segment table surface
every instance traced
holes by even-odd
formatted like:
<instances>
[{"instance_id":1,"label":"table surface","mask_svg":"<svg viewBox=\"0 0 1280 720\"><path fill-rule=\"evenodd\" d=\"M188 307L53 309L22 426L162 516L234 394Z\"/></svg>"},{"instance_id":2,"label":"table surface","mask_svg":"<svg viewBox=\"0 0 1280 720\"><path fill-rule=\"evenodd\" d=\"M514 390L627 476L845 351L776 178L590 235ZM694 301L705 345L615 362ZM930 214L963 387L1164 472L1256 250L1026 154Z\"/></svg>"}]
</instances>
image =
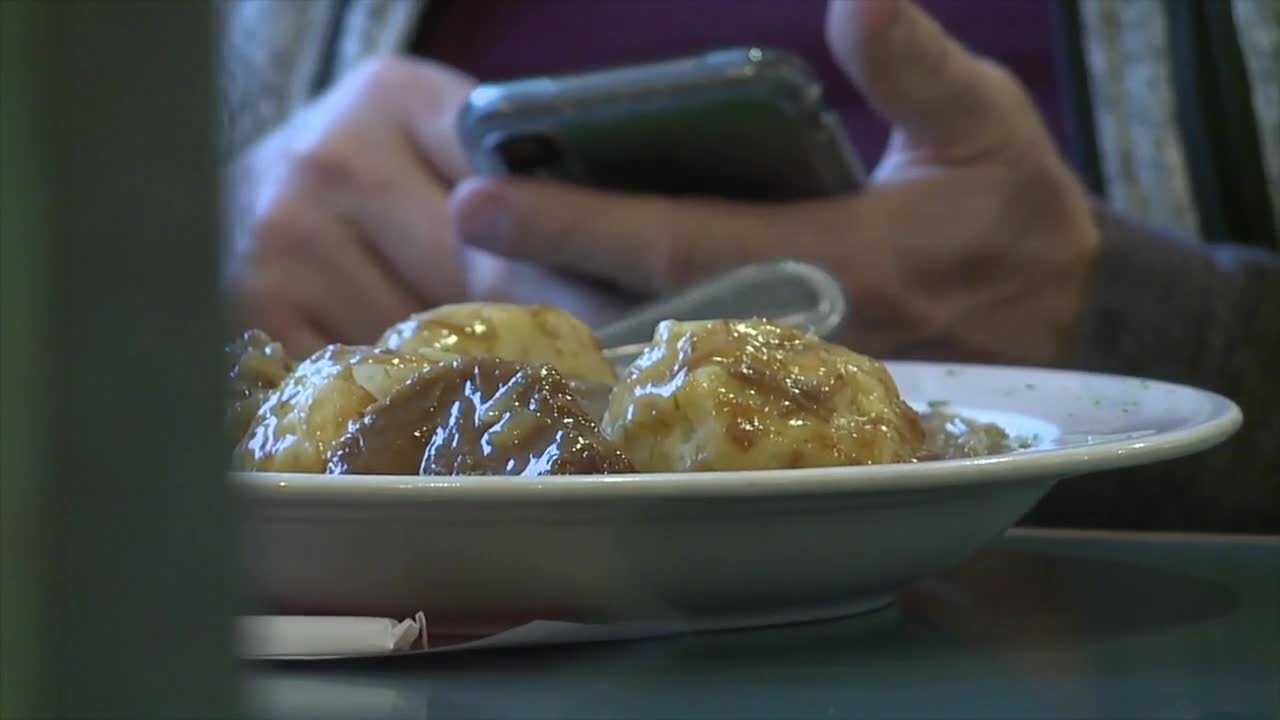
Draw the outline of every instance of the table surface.
<instances>
[{"instance_id":1,"label":"table surface","mask_svg":"<svg viewBox=\"0 0 1280 720\"><path fill-rule=\"evenodd\" d=\"M761 630L692 635L633 642L314 665L250 665L248 693L252 710L265 718L431 718L591 718L915 718L932 720L993 718L1220 719L1280 719L1280 539L1040 531L1014 531L952 572L912 585L889 609L843 620Z\"/></svg>"}]
</instances>

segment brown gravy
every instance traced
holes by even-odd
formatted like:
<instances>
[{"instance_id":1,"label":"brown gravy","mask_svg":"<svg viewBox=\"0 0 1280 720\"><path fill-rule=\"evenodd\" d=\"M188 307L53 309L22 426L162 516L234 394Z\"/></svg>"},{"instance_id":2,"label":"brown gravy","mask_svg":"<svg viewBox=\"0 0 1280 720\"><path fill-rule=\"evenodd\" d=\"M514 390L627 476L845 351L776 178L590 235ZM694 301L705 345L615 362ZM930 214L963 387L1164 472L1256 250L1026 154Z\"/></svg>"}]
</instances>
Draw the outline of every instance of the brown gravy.
<instances>
[{"instance_id":1,"label":"brown gravy","mask_svg":"<svg viewBox=\"0 0 1280 720\"><path fill-rule=\"evenodd\" d=\"M940 407L932 407L927 411L920 413L920 419L925 431L925 449L918 461L930 461L981 457L1007 453L1028 447L1027 441L1011 437L1005 429L993 423L986 423L949 412Z\"/></svg>"}]
</instances>

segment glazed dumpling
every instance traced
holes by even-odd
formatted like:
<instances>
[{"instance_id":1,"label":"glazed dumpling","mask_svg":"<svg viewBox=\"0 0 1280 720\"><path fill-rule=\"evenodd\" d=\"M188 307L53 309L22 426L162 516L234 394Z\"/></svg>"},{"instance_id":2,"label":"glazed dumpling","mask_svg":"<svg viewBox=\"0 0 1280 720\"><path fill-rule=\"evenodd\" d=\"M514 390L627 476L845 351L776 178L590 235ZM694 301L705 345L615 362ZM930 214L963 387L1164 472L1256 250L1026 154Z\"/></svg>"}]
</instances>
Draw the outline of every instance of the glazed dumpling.
<instances>
[{"instance_id":1,"label":"glazed dumpling","mask_svg":"<svg viewBox=\"0 0 1280 720\"><path fill-rule=\"evenodd\" d=\"M327 454L334 442L345 434L353 422L359 420L370 405L385 398L419 372L437 363L455 359L454 355L438 352L399 354L371 347L332 345L318 351L300 364L273 390L264 398L233 455L232 466L237 471L324 472Z\"/></svg>"},{"instance_id":2,"label":"glazed dumpling","mask_svg":"<svg viewBox=\"0 0 1280 720\"><path fill-rule=\"evenodd\" d=\"M616 372L602 353L598 342L589 327L567 311L553 306L473 302L440 306L414 315L388 329L377 343L381 347L398 352L441 351L462 356L493 357L520 363L550 365L569 380L611 384L616 381Z\"/></svg>"},{"instance_id":3,"label":"glazed dumpling","mask_svg":"<svg viewBox=\"0 0 1280 720\"><path fill-rule=\"evenodd\" d=\"M242 438L267 395L278 386L292 370L293 364L286 354L282 345L260 330L248 330L225 348L228 365L229 396L226 414L225 425L231 441L235 442Z\"/></svg>"},{"instance_id":4,"label":"glazed dumpling","mask_svg":"<svg viewBox=\"0 0 1280 720\"><path fill-rule=\"evenodd\" d=\"M601 427L642 472L772 469L913 461L923 450L924 434L918 414L903 401L891 376L878 361L805 333L758 320L719 320L692 322L661 322L650 345L626 372L611 396Z\"/></svg>"},{"instance_id":5,"label":"glazed dumpling","mask_svg":"<svg viewBox=\"0 0 1280 720\"><path fill-rule=\"evenodd\" d=\"M605 436L556 370L547 365L531 366L495 358L457 358L422 371L369 408L329 453L328 472L344 474L511 475L599 474L632 471L632 465Z\"/></svg>"}]
</instances>

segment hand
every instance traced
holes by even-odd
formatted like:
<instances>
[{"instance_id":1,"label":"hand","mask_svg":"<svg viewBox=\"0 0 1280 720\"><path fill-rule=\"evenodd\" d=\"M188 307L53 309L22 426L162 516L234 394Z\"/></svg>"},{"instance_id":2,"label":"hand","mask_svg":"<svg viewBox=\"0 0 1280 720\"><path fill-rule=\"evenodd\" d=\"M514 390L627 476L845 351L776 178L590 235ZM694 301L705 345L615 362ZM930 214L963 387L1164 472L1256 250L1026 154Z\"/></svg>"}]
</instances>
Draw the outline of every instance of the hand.
<instances>
[{"instance_id":1,"label":"hand","mask_svg":"<svg viewBox=\"0 0 1280 720\"><path fill-rule=\"evenodd\" d=\"M461 256L454 244L447 206L448 189L469 171L455 136L455 115L473 84L470 79L438 64L390 58L371 61L347 75L331 90L238 158L228 174L231 241L225 260L224 275L242 323L268 331L296 356L303 356L330 342L369 343L392 323L425 306L462 299L466 292Z\"/></svg>"},{"instance_id":2,"label":"hand","mask_svg":"<svg viewBox=\"0 0 1280 720\"><path fill-rule=\"evenodd\" d=\"M966 51L912 3L902 0L832 1L828 7L826 40L848 76L894 129L887 149L864 192L843 197L782 205L624 195L531 180L468 180L452 196L453 219L462 242L510 257L614 280L640 292L661 293L722 270L756 260L793 256L823 265L843 280L853 311L847 343L873 355L1039 364L1064 363L1073 350L1099 240L1085 192L1060 158L1031 101L1009 72Z\"/></svg>"}]
</instances>

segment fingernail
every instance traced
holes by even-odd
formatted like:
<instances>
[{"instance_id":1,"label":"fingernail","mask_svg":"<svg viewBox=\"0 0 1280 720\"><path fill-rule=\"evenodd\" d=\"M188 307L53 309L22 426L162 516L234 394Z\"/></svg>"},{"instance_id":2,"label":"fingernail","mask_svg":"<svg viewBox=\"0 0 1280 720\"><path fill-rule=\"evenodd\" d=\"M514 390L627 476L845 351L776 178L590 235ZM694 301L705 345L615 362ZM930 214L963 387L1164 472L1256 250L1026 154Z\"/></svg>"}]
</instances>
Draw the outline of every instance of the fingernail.
<instances>
[{"instance_id":1,"label":"fingernail","mask_svg":"<svg viewBox=\"0 0 1280 720\"><path fill-rule=\"evenodd\" d=\"M451 200L451 209L457 233L463 243L491 251L501 251L507 244L511 235L512 215L507 195L499 184L489 179L477 178L464 181L455 187Z\"/></svg>"}]
</instances>

